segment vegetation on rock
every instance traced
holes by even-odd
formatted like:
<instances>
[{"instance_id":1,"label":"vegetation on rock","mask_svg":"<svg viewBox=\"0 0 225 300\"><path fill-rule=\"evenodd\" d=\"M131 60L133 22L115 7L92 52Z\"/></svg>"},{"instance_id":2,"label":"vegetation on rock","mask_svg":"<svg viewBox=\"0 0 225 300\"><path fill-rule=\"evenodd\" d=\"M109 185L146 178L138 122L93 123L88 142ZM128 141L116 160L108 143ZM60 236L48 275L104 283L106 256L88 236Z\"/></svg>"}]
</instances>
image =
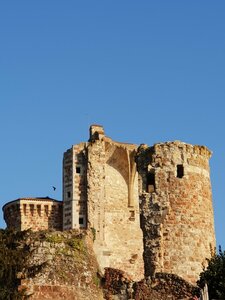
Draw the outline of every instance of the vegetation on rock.
<instances>
[{"instance_id":1,"label":"vegetation on rock","mask_svg":"<svg viewBox=\"0 0 225 300\"><path fill-rule=\"evenodd\" d=\"M98 276L98 266L92 248L92 237L89 238L87 233L81 233L74 230L65 232L49 231L41 231L37 232L27 231L0 230L0 300L24 300L34 296L42 299L42 294L49 298L64 293L70 293L70 299L87 299L92 292L92 299L102 299L102 292L100 286L100 280ZM52 285L58 287L53 292L51 289Z\"/></svg>"},{"instance_id":2,"label":"vegetation on rock","mask_svg":"<svg viewBox=\"0 0 225 300\"><path fill-rule=\"evenodd\" d=\"M225 251L222 251L221 247L219 247L219 252L218 254L214 253L211 259L207 259L208 263L208 265L203 271L200 275L200 281L199 279L198 284L202 289L206 283L208 286L209 298L212 299L224 299L225 297Z\"/></svg>"},{"instance_id":3,"label":"vegetation on rock","mask_svg":"<svg viewBox=\"0 0 225 300\"><path fill-rule=\"evenodd\" d=\"M24 271L26 263L27 258L30 254L29 247L26 246L26 244L20 244L26 238L28 231L19 231L7 230L0 229L0 300L15 300L24 299L24 291L18 291L18 287L20 283L20 275Z\"/></svg>"}]
</instances>

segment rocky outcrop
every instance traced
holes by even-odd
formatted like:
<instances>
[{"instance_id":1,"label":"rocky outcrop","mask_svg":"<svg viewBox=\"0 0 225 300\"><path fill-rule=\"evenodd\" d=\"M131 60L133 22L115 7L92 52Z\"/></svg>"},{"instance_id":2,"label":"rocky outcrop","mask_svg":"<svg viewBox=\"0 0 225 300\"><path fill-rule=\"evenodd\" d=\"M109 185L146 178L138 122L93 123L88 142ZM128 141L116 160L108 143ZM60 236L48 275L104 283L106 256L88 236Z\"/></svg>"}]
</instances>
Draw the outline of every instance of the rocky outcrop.
<instances>
[{"instance_id":1,"label":"rocky outcrop","mask_svg":"<svg viewBox=\"0 0 225 300\"><path fill-rule=\"evenodd\" d=\"M76 299L83 300L91 299L96 300L103 299L102 291L99 285L100 281L98 271L98 266L93 251L91 234L87 232L73 231L64 232L44 232L30 233L25 243L30 249L31 255L28 259L27 267L22 273L17 275L21 278L20 290L26 289L26 295L32 300L37 300L52 299L57 300L61 299L72 300Z\"/></svg>"},{"instance_id":2,"label":"rocky outcrop","mask_svg":"<svg viewBox=\"0 0 225 300\"><path fill-rule=\"evenodd\" d=\"M156 273L154 277L147 277L140 281L133 281L132 278L123 271L111 268L105 268L105 274L100 274L97 262L93 250L93 236L91 232L73 230L65 232L50 231L34 232L28 232L24 241L21 241L21 245L29 250L30 255L27 256L27 261L23 271L17 274L21 281L19 291L24 290L29 300L59 300L63 299L68 300L91 300L146 300L151 299L158 300L193 299L193 296L198 292L194 286L188 283L180 277L173 274L161 273Z\"/></svg>"},{"instance_id":3,"label":"rocky outcrop","mask_svg":"<svg viewBox=\"0 0 225 300\"><path fill-rule=\"evenodd\" d=\"M121 271L116 269L107 268L105 273L104 284L104 299L109 300L146 300L150 299L159 300L178 300L176 299L185 300L193 300L195 295L199 295L199 289L192 285L188 283L180 277L173 274L161 273L156 273L154 280L149 277L139 282L134 282Z\"/></svg>"}]
</instances>

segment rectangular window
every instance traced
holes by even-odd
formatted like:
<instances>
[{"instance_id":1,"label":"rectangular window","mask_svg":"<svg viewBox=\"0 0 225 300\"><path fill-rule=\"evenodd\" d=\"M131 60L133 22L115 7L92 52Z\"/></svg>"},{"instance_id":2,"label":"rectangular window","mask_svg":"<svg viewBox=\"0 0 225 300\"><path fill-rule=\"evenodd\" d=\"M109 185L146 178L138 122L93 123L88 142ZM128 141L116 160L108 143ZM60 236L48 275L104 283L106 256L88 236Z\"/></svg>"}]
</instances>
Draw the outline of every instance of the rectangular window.
<instances>
[{"instance_id":1,"label":"rectangular window","mask_svg":"<svg viewBox=\"0 0 225 300\"><path fill-rule=\"evenodd\" d=\"M82 217L79 218L79 223L80 225L84 225L84 218Z\"/></svg>"},{"instance_id":2,"label":"rectangular window","mask_svg":"<svg viewBox=\"0 0 225 300\"><path fill-rule=\"evenodd\" d=\"M41 205L37 205L37 212L40 217L41 215Z\"/></svg>"},{"instance_id":3,"label":"rectangular window","mask_svg":"<svg viewBox=\"0 0 225 300\"><path fill-rule=\"evenodd\" d=\"M48 217L49 209L48 205L45 205L44 207L45 213Z\"/></svg>"},{"instance_id":4,"label":"rectangular window","mask_svg":"<svg viewBox=\"0 0 225 300\"><path fill-rule=\"evenodd\" d=\"M69 192L71 191L67 192L67 197L70 198L71 196L71 192Z\"/></svg>"},{"instance_id":5,"label":"rectangular window","mask_svg":"<svg viewBox=\"0 0 225 300\"><path fill-rule=\"evenodd\" d=\"M147 183L146 190L149 194L150 193L155 191L155 173L153 172L148 172L147 177Z\"/></svg>"},{"instance_id":6,"label":"rectangular window","mask_svg":"<svg viewBox=\"0 0 225 300\"><path fill-rule=\"evenodd\" d=\"M81 173L81 169L78 165L76 168L76 173L79 174Z\"/></svg>"},{"instance_id":7,"label":"rectangular window","mask_svg":"<svg viewBox=\"0 0 225 300\"><path fill-rule=\"evenodd\" d=\"M33 217L34 214L34 204L30 204L30 212Z\"/></svg>"},{"instance_id":8,"label":"rectangular window","mask_svg":"<svg viewBox=\"0 0 225 300\"><path fill-rule=\"evenodd\" d=\"M184 169L183 165L177 165L177 178L182 178L184 175Z\"/></svg>"},{"instance_id":9,"label":"rectangular window","mask_svg":"<svg viewBox=\"0 0 225 300\"><path fill-rule=\"evenodd\" d=\"M135 219L135 212L136 211L132 210L130 211L130 215L129 219L130 221L134 221Z\"/></svg>"}]
</instances>

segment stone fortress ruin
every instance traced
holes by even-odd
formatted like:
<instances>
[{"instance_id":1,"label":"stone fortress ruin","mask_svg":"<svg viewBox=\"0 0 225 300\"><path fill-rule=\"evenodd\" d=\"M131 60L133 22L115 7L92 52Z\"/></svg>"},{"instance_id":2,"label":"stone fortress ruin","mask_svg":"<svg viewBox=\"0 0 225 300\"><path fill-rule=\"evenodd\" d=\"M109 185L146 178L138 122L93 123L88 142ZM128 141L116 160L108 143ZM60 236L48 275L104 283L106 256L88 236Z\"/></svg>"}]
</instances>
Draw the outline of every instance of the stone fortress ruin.
<instances>
[{"instance_id":1,"label":"stone fortress ruin","mask_svg":"<svg viewBox=\"0 0 225 300\"><path fill-rule=\"evenodd\" d=\"M123 270L135 280L139 280L145 276L150 276L157 272L173 273L192 283L196 282L206 257L211 257L211 251L215 246L214 221L209 166L209 159L212 153L204 146L195 146L178 141L155 144L150 147L144 144L138 145L116 142L105 136L103 126L93 125L90 128L90 141L74 145L64 153L63 164L63 202L48 198L21 198L5 204L3 208L4 217L8 227L22 230L30 228L37 231L45 229L66 230L75 229L92 231L94 239L94 250L100 267L102 271L107 267Z\"/></svg>"}]
</instances>

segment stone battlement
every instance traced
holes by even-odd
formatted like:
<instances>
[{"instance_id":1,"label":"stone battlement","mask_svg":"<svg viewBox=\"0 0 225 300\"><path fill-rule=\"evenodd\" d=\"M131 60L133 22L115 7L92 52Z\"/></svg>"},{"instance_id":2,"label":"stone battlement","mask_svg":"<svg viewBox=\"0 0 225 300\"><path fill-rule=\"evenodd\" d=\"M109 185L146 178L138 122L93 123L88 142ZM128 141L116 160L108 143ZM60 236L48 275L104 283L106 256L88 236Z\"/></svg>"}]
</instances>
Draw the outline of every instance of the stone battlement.
<instances>
[{"instance_id":1,"label":"stone battlement","mask_svg":"<svg viewBox=\"0 0 225 300\"><path fill-rule=\"evenodd\" d=\"M17 230L24 230L31 229L34 231L53 229L58 230L62 230L62 202L51 198L45 197L41 197L39 198L20 198L5 204L3 207L4 217L8 228L13 228Z\"/></svg>"},{"instance_id":2,"label":"stone battlement","mask_svg":"<svg viewBox=\"0 0 225 300\"><path fill-rule=\"evenodd\" d=\"M159 143L155 144L154 147L167 148L171 149L171 151L174 147L177 148L177 146L181 150L191 154L193 154L205 156L208 158L210 158L212 154L212 152L205 146L197 145L193 145L179 141L170 141L172 142Z\"/></svg>"}]
</instances>

